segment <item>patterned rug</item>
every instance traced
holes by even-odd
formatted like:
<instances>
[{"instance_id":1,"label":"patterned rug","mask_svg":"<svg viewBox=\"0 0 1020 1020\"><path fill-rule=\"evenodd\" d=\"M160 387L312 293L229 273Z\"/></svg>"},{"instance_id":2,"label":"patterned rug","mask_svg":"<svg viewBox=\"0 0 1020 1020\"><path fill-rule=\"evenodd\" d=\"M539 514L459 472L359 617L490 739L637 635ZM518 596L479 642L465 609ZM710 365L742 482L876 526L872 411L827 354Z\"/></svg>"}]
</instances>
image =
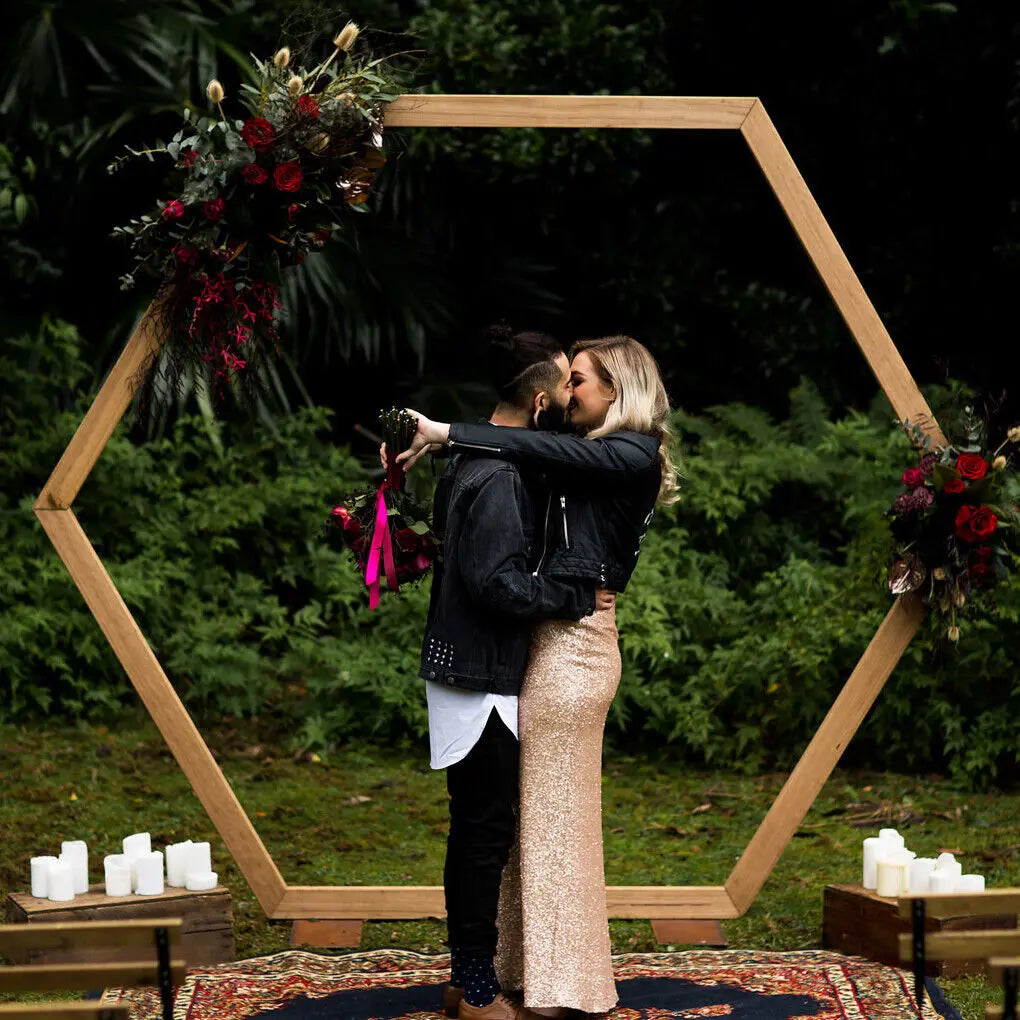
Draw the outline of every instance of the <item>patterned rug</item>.
<instances>
[{"instance_id":1,"label":"patterned rug","mask_svg":"<svg viewBox=\"0 0 1020 1020\"><path fill-rule=\"evenodd\" d=\"M619 955L613 959L620 1001L608 1020L683 1020L707 1017L727 1017L733 1020L916 1020L910 974L856 957L823 951L780 953L737 950ZM449 955L427 955L401 950L379 950L332 956L293 951L191 971L175 1002L174 1020L245 1020L263 1015L276 1020L442 1020L441 988L449 973ZM155 989L108 989L101 1001L130 1003L132 1020L160 1020L160 1004ZM960 1020L931 981L924 1011L924 1020Z\"/></svg>"}]
</instances>

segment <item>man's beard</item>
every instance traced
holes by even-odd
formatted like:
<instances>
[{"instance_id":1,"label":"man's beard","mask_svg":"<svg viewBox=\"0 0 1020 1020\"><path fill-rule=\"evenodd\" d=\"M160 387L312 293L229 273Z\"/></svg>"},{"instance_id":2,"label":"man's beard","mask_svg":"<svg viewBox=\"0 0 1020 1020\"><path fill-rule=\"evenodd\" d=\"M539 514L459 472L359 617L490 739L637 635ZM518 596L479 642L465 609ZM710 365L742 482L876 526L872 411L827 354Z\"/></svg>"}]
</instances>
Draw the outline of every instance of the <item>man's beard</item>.
<instances>
[{"instance_id":1,"label":"man's beard","mask_svg":"<svg viewBox=\"0 0 1020 1020\"><path fill-rule=\"evenodd\" d=\"M573 431L568 418L568 405L562 405L551 403L548 407L539 410L535 417L535 430L563 433Z\"/></svg>"}]
</instances>

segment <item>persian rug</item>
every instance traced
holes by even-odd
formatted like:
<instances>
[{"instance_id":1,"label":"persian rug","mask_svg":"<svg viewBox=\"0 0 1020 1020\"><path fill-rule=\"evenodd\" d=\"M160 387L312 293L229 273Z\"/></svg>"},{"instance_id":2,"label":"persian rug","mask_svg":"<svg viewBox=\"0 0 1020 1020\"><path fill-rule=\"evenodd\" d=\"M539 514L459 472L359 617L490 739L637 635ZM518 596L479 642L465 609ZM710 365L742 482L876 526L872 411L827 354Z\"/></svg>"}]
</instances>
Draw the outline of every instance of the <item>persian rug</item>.
<instances>
[{"instance_id":1,"label":"persian rug","mask_svg":"<svg viewBox=\"0 0 1020 1020\"><path fill-rule=\"evenodd\" d=\"M691 950L686 952L623 954L613 958L620 1001L608 1020L684 1020L725 1016L734 1020L916 1020L911 974L863 959L826 951L780 952ZM442 987L448 976L449 956L388 949L342 955L324 955L292 951L191 971L176 997L174 1020L242 1020L263 1016L270 1020L443 1020L441 1009ZM130 1004L132 1020L160 1020L160 1003L155 989L110 989L103 994L103 1004L118 1001ZM929 981L923 1020L961 1020L933 983Z\"/></svg>"}]
</instances>

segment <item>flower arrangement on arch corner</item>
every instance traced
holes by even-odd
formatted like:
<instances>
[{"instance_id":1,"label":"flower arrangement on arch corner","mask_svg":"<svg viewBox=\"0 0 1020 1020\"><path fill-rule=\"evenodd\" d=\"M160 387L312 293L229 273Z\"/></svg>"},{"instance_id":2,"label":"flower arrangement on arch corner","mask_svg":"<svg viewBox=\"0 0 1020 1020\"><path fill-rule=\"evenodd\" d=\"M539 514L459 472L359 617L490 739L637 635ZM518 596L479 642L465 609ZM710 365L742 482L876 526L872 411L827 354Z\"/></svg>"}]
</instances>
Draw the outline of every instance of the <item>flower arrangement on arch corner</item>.
<instances>
[{"instance_id":1,"label":"flower arrangement on arch corner","mask_svg":"<svg viewBox=\"0 0 1020 1020\"><path fill-rule=\"evenodd\" d=\"M395 462L396 453L409 447L417 428L417 419L405 410L392 408L379 413L386 450L386 477L378 488L355 493L333 508L323 528L328 539L337 540L351 553L355 564L368 586L370 608L375 609L380 599L381 583L385 577L387 589L396 592L401 583L414 583L426 575L438 553L437 541L431 529L431 516L428 508L416 500L406 489L404 467Z\"/></svg>"},{"instance_id":2,"label":"flower arrangement on arch corner","mask_svg":"<svg viewBox=\"0 0 1020 1020\"><path fill-rule=\"evenodd\" d=\"M895 596L918 589L937 619L939 636L958 643L964 610L1008 578L1012 557L1017 552L1020 517L1020 480L1014 466L1020 437L1020 426L1011 427L1002 442L993 449L986 440L986 426L967 409L963 430L965 441L937 447L918 425L906 420L897 424L909 436L921 455L918 465L907 468L900 477L903 489L886 511L896 545L895 560L888 573L889 588Z\"/></svg>"},{"instance_id":3,"label":"flower arrangement on arch corner","mask_svg":"<svg viewBox=\"0 0 1020 1020\"><path fill-rule=\"evenodd\" d=\"M214 115L198 116L185 108L183 125L170 142L124 156L109 167L111 171L133 157L167 157L173 169L169 190L153 212L113 231L130 243L134 265L121 280L124 290L134 285L139 274L154 277L159 286L153 310L173 381L179 382L188 363L208 367L216 391L241 378L246 392L258 389L258 368L276 354L282 271L329 244L352 214L363 210L375 172L386 162L382 146L382 116L385 105L400 95L400 74L389 58L355 54L359 28L351 22L333 39L332 53L310 69L292 65L290 49L283 47L268 61L253 59L252 84L241 84L238 99L248 116L236 120L224 107L229 104L222 85L213 79L206 90Z\"/></svg>"}]
</instances>

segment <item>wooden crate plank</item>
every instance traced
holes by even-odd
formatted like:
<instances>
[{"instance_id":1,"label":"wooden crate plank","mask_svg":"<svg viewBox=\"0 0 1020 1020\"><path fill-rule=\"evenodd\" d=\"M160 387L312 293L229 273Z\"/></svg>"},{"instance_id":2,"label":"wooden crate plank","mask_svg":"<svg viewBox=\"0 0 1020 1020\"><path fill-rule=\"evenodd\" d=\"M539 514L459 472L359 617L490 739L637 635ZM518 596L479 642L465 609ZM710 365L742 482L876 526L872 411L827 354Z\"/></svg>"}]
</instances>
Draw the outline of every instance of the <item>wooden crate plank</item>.
<instances>
[{"instance_id":1,"label":"wooden crate plank","mask_svg":"<svg viewBox=\"0 0 1020 1020\"><path fill-rule=\"evenodd\" d=\"M76 1002L55 1001L40 1003L10 1003L0 1004L0 1018L7 1020L130 1020L130 1008L126 1005L103 1005L94 1001Z\"/></svg>"},{"instance_id":2,"label":"wooden crate plank","mask_svg":"<svg viewBox=\"0 0 1020 1020\"><path fill-rule=\"evenodd\" d=\"M112 985L128 987L157 985L158 968L154 959L152 962L92 963L15 965L0 967L0 988L12 991L37 991L59 989L85 990ZM174 986L180 986L186 978L186 968L183 960L171 959L171 975Z\"/></svg>"},{"instance_id":3,"label":"wooden crate plank","mask_svg":"<svg viewBox=\"0 0 1020 1020\"><path fill-rule=\"evenodd\" d=\"M909 919L911 915L913 899L923 899L925 906L926 914L948 918L960 916L972 917L984 914L1020 914L1020 889L1012 888L991 889L978 893L935 894L929 893L912 896L901 897L896 901L899 916Z\"/></svg>"},{"instance_id":4,"label":"wooden crate plank","mask_svg":"<svg viewBox=\"0 0 1020 1020\"><path fill-rule=\"evenodd\" d=\"M180 918L165 917L156 919L129 919L117 920L46 922L0 925L0 952L8 956L14 951L102 946L108 948L143 948L152 953L157 927L166 929L170 945L177 945L180 941L182 925Z\"/></svg>"},{"instance_id":5,"label":"wooden crate plank","mask_svg":"<svg viewBox=\"0 0 1020 1020\"><path fill-rule=\"evenodd\" d=\"M976 959L985 960L989 957L1011 955L1020 952L1020 930L987 930L983 931L949 931L927 934L925 942L926 957L936 960ZM913 958L912 934L905 933L898 936L900 960L907 963Z\"/></svg>"}]
</instances>

